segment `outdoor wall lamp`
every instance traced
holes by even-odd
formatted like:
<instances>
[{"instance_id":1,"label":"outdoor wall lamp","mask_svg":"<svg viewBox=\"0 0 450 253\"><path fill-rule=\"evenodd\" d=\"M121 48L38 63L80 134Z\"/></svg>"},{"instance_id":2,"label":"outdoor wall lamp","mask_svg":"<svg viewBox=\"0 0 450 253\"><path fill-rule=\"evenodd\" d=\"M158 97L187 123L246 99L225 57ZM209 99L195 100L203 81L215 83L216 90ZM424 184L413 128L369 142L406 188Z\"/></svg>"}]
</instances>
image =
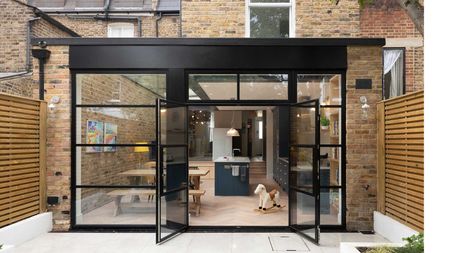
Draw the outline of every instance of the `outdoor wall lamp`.
<instances>
[{"instance_id":1,"label":"outdoor wall lamp","mask_svg":"<svg viewBox=\"0 0 450 253\"><path fill-rule=\"evenodd\" d=\"M369 105L366 97L365 96L361 96L360 99L361 106L362 110L362 118L366 120L367 118L368 120L368 114L370 107L370 105Z\"/></svg>"},{"instance_id":2,"label":"outdoor wall lamp","mask_svg":"<svg viewBox=\"0 0 450 253\"><path fill-rule=\"evenodd\" d=\"M54 112L56 108L56 104L60 103L60 97L58 96L53 96L50 100L50 102L48 106L49 110L52 112Z\"/></svg>"}]
</instances>

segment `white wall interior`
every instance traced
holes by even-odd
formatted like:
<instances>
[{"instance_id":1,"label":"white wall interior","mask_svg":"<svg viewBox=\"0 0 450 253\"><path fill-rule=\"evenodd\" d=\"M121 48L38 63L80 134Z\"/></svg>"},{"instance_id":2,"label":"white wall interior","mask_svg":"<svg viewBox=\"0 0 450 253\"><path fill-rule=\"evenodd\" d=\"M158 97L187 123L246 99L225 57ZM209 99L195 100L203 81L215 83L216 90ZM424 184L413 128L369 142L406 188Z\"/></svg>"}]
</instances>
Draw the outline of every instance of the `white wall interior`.
<instances>
[{"instance_id":1,"label":"white wall interior","mask_svg":"<svg viewBox=\"0 0 450 253\"><path fill-rule=\"evenodd\" d=\"M214 128L213 131L213 160L215 160L220 157L227 156L231 156L232 154L232 137L226 135L226 134L229 129L230 128Z\"/></svg>"}]
</instances>

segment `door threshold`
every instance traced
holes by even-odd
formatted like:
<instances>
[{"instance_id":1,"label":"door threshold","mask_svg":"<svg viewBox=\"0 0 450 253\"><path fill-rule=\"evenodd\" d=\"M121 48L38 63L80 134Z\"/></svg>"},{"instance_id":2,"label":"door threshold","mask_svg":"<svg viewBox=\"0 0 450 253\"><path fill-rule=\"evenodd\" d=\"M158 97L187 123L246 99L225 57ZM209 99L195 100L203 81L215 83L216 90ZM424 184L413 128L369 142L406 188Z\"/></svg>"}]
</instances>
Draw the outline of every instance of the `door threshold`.
<instances>
[{"instance_id":1,"label":"door threshold","mask_svg":"<svg viewBox=\"0 0 450 253\"><path fill-rule=\"evenodd\" d=\"M294 232L291 228L287 226L189 226L186 232L191 233L202 233L206 232L211 233L259 233L268 232L279 233Z\"/></svg>"}]
</instances>

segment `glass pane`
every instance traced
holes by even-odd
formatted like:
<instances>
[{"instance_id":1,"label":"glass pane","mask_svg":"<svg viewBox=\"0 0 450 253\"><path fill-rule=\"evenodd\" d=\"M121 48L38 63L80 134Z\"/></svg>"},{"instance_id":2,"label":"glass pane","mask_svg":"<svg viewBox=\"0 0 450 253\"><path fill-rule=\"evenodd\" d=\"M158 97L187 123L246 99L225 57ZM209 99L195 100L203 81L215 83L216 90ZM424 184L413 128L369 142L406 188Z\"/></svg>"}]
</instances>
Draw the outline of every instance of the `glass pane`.
<instances>
[{"instance_id":1,"label":"glass pane","mask_svg":"<svg viewBox=\"0 0 450 253\"><path fill-rule=\"evenodd\" d=\"M290 171L290 186L298 188L303 191L313 193L313 148L296 148L292 147L290 157L291 158Z\"/></svg>"},{"instance_id":2,"label":"glass pane","mask_svg":"<svg viewBox=\"0 0 450 253\"><path fill-rule=\"evenodd\" d=\"M111 188L106 189L92 188L78 188L76 194L77 198L76 203L76 224L130 224L155 225L156 210L155 191L154 189Z\"/></svg>"},{"instance_id":3,"label":"glass pane","mask_svg":"<svg viewBox=\"0 0 450 253\"><path fill-rule=\"evenodd\" d=\"M240 74L240 99L243 100L264 100L268 99L273 100L288 100L288 74Z\"/></svg>"},{"instance_id":4,"label":"glass pane","mask_svg":"<svg viewBox=\"0 0 450 253\"><path fill-rule=\"evenodd\" d=\"M320 152L321 157L320 162L320 182L321 186L341 186L341 174L342 170L341 163L341 148L337 147L321 147Z\"/></svg>"},{"instance_id":5,"label":"glass pane","mask_svg":"<svg viewBox=\"0 0 450 253\"><path fill-rule=\"evenodd\" d=\"M291 207L289 208L290 212L291 223L294 228L296 228L310 237L315 238L315 207L316 209L315 202L315 197L299 192L291 191L290 198Z\"/></svg>"},{"instance_id":6,"label":"glass pane","mask_svg":"<svg viewBox=\"0 0 450 253\"><path fill-rule=\"evenodd\" d=\"M186 144L187 132L186 126L187 114L187 110L185 106L174 105L170 103L162 102L160 110L160 122L161 144Z\"/></svg>"},{"instance_id":7,"label":"glass pane","mask_svg":"<svg viewBox=\"0 0 450 253\"><path fill-rule=\"evenodd\" d=\"M117 107L85 107L81 108L77 108L77 144L87 144L156 144L156 123L155 108Z\"/></svg>"},{"instance_id":8,"label":"glass pane","mask_svg":"<svg viewBox=\"0 0 450 253\"><path fill-rule=\"evenodd\" d=\"M77 104L105 104L110 105L121 104L154 104L156 98L166 98L166 74L76 74L77 100Z\"/></svg>"},{"instance_id":9,"label":"glass pane","mask_svg":"<svg viewBox=\"0 0 450 253\"><path fill-rule=\"evenodd\" d=\"M297 76L297 101L300 102L306 101L314 99L318 99L321 105L341 105L341 75L333 74L325 74L303 75L301 74Z\"/></svg>"},{"instance_id":10,"label":"glass pane","mask_svg":"<svg viewBox=\"0 0 450 253\"><path fill-rule=\"evenodd\" d=\"M189 161L212 161L213 138L214 122L212 121L213 117L213 112L206 108L202 109L191 109L188 111L189 115Z\"/></svg>"},{"instance_id":11,"label":"glass pane","mask_svg":"<svg viewBox=\"0 0 450 253\"><path fill-rule=\"evenodd\" d=\"M320 144L341 144L341 108L321 108L320 129L321 127L320 138ZM363 130L357 131L365 131L369 134L369 130Z\"/></svg>"},{"instance_id":12,"label":"glass pane","mask_svg":"<svg viewBox=\"0 0 450 253\"><path fill-rule=\"evenodd\" d=\"M322 225L341 225L342 221L341 206L341 189L321 189L320 196L320 221Z\"/></svg>"},{"instance_id":13,"label":"glass pane","mask_svg":"<svg viewBox=\"0 0 450 253\"><path fill-rule=\"evenodd\" d=\"M316 144L315 133L316 135L316 114L315 107L291 107L291 144L295 145L296 144Z\"/></svg>"},{"instance_id":14,"label":"glass pane","mask_svg":"<svg viewBox=\"0 0 450 253\"><path fill-rule=\"evenodd\" d=\"M186 147L169 147L165 148L162 148L163 156L162 164L163 166L163 171L162 175L163 179L162 186L164 192L173 190L177 189L181 187L187 187L187 174L188 168L186 153Z\"/></svg>"},{"instance_id":15,"label":"glass pane","mask_svg":"<svg viewBox=\"0 0 450 253\"><path fill-rule=\"evenodd\" d=\"M290 7L250 7L250 37L255 38L289 38L289 13Z\"/></svg>"},{"instance_id":16,"label":"glass pane","mask_svg":"<svg viewBox=\"0 0 450 253\"><path fill-rule=\"evenodd\" d=\"M160 239L161 239L174 233L187 226L187 214L188 208L187 189L180 191L174 192L167 195L161 197L160 210L161 218L160 216L161 234L159 235Z\"/></svg>"},{"instance_id":17,"label":"glass pane","mask_svg":"<svg viewBox=\"0 0 450 253\"><path fill-rule=\"evenodd\" d=\"M91 147L77 147L76 151L77 163L77 185L146 185L155 187L156 151L155 146L151 147L146 146L126 147Z\"/></svg>"},{"instance_id":18,"label":"glass pane","mask_svg":"<svg viewBox=\"0 0 450 253\"><path fill-rule=\"evenodd\" d=\"M189 100L237 100L237 74L189 74Z\"/></svg>"},{"instance_id":19,"label":"glass pane","mask_svg":"<svg viewBox=\"0 0 450 253\"><path fill-rule=\"evenodd\" d=\"M383 94L385 99L391 98L405 94L404 87L404 76L405 72L404 67L405 66L404 59L404 50L400 49L384 49L384 54L383 58L384 66L385 73L383 77L384 81L383 84Z\"/></svg>"}]
</instances>

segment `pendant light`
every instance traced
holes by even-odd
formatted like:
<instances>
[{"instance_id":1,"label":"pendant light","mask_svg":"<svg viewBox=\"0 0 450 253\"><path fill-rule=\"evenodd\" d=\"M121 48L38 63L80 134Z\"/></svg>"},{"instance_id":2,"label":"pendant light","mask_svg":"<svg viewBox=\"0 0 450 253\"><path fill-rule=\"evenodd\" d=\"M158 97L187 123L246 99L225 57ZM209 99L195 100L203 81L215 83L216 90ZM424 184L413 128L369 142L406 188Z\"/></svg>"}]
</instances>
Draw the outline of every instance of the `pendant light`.
<instances>
[{"instance_id":1,"label":"pendant light","mask_svg":"<svg viewBox=\"0 0 450 253\"><path fill-rule=\"evenodd\" d=\"M240 136L238 131L234 128L233 129L234 117L234 112L233 110L232 119L231 126L229 130L228 130L226 134L227 136L236 137Z\"/></svg>"}]
</instances>

